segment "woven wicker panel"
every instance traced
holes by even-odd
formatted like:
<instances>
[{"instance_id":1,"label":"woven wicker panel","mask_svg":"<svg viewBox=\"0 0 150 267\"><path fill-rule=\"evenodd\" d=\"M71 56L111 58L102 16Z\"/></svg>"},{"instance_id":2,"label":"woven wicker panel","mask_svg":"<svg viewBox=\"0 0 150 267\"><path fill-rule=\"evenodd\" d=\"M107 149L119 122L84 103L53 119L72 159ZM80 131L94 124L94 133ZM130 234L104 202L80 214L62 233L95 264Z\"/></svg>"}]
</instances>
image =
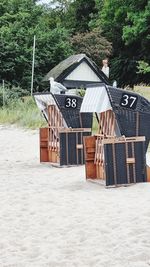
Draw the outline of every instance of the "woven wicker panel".
<instances>
[{"instance_id":1,"label":"woven wicker panel","mask_svg":"<svg viewBox=\"0 0 150 267\"><path fill-rule=\"evenodd\" d=\"M67 97L72 97L70 98L74 97L72 96L70 96L61 94L59 95L54 95L56 102L62 114L62 115L66 122L68 127L75 128L91 128L92 126L92 114L90 113L81 114L80 111L80 109L83 98L78 96L73 96L76 98L77 100L77 104L76 108L66 108L65 105L65 101Z\"/></svg>"},{"instance_id":2,"label":"woven wicker panel","mask_svg":"<svg viewBox=\"0 0 150 267\"><path fill-rule=\"evenodd\" d=\"M124 142L125 143L120 143L104 144L105 166L106 182L106 186L118 186L116 185L144 182L146 182L146 171L145 150L145 146L144 141L140 142L132 142L127 144ZM128 163L127 159L131 161L132 162L133 160L133 163Z\"/></svg>"},{"instance_id":3,"label":"woven wicker panel","mask_svg":"<svg viewBox=\"0 0 150 267\"><path fill-rule=\"evenodd\" d=\"M84 155L83 142L83 138L84 136L88 136L92 133L88 132L77 132L73 131L75 132L61 132L60 135L60 165L75 165L84 164ZM81 149L80 147L81 145Z\"/></svg>"},{"instance_id":4,"label":"woven wicker panel","mask_svg":"<svg viewBox=\"0 0 150 267\"><path fill-rule=\"evenodd\" d=\"M142 107L141 105L141 101L142 97L144 99L143 97L139 95L134 92L132 94L132 92L117 88L114 88L110 86L108 86L106 87L111 103L112 107L115 108L119 106L120 106L120 101L122 97L122 94L127 93L129 96L130 94L135 96L139 98L138 99L137 103L136 108L135 110L137 111L141 111ZM149 104L149 113L150 111L150 102Z\"/></svg>"},{"instance_id":5,"label":"woven wicker panel","mask_svg":"<svg viewBox=\"0 0 150 267\"><path fill-rule=\"evenodd\" d=\"M146 148L147 149L150 139L150 103L148 100L141 96L133 92L134 93L120 89L116 89L112 87L108 86L107 89L108 94L110 99L113 110L116 116L116 117L121 134L127 136L127 137L134 136L145 136L146 140L145 144ZM137 96L138 99L135 110L123 107L120 106L120 101L123 93L125 93Z\"/></svg>"},{"instance_id":6,"label":"woven wicker panel","mask_svg":"<svg viewBox=\"0 0 150 267\"><path fill-rule=\"evenodd\" d=\"M114 111L116 115L116 117L120 130L121 134L126 136L128 137L132 136L136 136L137 134L137 112L124 109L120 107L116 108L115 107Z\"/></svg>"},{"instance_id":7,"label":"woven wicker panel","mask_svg":"<svg viewBox=\"0 0 150 267\"><path fill-rule=\"evenodd\" d=\"M143 136L147 137L146 138L146 143L145 141L146 147L146 151L147 149L149 144L150 138L150 113L145 113L141 112L139 115L139 130L138 135Z\"/></svg>"}]
</instances>

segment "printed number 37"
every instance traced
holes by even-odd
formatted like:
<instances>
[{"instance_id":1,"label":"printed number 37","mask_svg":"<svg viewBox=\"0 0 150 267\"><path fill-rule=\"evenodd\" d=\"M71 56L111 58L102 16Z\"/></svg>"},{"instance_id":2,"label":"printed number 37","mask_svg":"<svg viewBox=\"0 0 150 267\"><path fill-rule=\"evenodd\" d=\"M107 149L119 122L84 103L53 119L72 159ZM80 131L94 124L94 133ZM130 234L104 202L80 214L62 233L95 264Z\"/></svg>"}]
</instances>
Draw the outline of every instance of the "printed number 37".
<instances>
[{"instance_id":1,"label":"printed number 37","mask_svg":"<svg viewBox=\"0 0 150 267\"><path fill-rule=\"evenodd\" d=\"M137 99L138 98L134 96L130 96L126 94L124 95L123 95L121 103L122 106L129 106L131 109L132 107Z\"/></svg>"}]
</instances>

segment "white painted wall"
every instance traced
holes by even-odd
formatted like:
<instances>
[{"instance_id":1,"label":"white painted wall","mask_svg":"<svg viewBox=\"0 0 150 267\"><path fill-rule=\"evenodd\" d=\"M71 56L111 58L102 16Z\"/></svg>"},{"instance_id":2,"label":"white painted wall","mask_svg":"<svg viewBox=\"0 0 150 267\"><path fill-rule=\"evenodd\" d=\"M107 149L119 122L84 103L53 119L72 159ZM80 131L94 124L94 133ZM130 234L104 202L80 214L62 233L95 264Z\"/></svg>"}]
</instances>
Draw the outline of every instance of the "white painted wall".
<instances>
[{"instance_id":1,"label":"white painted wall","mask_svg":"<svg viewBox=\"0 0 150 267\"><path fill-rule=\"evenodd\" d=\"M73 70L73 72L72 72L64 79L68 80L72 80L87 81L99 82L101 81L97 75L95 73L89 66L86 62L83 61L78 67Z\"/></svg>"}]
</instances>

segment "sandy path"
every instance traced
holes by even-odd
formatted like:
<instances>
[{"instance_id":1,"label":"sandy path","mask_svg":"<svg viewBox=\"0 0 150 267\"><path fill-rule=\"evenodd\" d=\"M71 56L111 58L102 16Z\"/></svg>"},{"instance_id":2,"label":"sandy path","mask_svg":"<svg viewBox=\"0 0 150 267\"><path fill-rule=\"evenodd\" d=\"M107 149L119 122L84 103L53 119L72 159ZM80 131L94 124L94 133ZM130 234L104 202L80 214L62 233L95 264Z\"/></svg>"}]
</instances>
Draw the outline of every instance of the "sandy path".
<instances>
[{"instance_id":1,"label":"sandy path","mask_svg":"<svg viewBox=\"0 0 150 267\"><path fill-rule=\"evenodd\" d=\"M138 184L133 186L114 189L106 189L102 186L85 181L84 166L65 168L58 168L52 167L48 164L39 164L38 131L28 131L11 127L6 127L0 126L0 267L92 267L146 267L150 266L150 183Z\"/></svg>"}]
</instances>

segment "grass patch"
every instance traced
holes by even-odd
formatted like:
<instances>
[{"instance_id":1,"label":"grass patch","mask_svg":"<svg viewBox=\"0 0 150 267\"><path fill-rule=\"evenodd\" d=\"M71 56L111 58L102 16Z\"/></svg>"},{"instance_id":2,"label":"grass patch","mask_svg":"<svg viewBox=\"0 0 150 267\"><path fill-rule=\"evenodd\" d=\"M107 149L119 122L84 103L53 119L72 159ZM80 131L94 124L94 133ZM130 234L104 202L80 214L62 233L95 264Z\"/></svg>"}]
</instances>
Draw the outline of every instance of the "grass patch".
<instances>
[{"instance_id":1,"label":"grass patch","mask_svg":"<svg viewBox=\"0 0 150 267\"><path fill-rule=\"evenodd\" d=\"M25 97L16 97L15 94L15 90L12 96L16 98L11 98L8 94L7 103L3 108L2 105L2 97L1 95L0 102L1 105L0 110L0 124L15 124L19 126L34 129L42 127L47 127L47 124L45 120L37 106L33 97L29 96ZM141 85L143 86L135 86L133 90L135 92L141 95L147 99L150 100L150 88L149 86L145 86ZM93 123L92 130L93 134L97 133L98 131L98 123L96 119L95 114L93 114ZM12 99L11 101L9 100Z\"/></svg>"},{"instance_id":2,"label":"grass patch","mask_svg":"<svg viewBox=\"0 0 150 267\"><path fill-rule=\"evenodd\" d=\"M139 94L144 97L150 101L150 86L146 86L142 85L143 86L138 85L140 86L134 86L134 87L133 91Z\"/></svg>"},{"instance_id":3,"label":"grass patch","mask_svg":"<svg viewBox=\"0 0 150 267\"><path fill-rule=\"evenodd\" d=\"M31 97L26 97L24 100L21 98L14 100L7 105L3 107L0 108L0 123L3 124L15 124L19 126L29 128L34 129L45 126L46 124L46 122L41 113L37 107L35 102L33 98Z\"/></svg>"},{"instance_id":4,"label":"grass patch","mask_svg":"<svg viewBox=\"0 0 150 267\"><path fill-rule=\"evenodd\" d=\"M96 117L95 113L93 113L93 120L92 129L92 133L93 135L98 133L99 128L99 124Z\"/></svg>"}]
</instances>

